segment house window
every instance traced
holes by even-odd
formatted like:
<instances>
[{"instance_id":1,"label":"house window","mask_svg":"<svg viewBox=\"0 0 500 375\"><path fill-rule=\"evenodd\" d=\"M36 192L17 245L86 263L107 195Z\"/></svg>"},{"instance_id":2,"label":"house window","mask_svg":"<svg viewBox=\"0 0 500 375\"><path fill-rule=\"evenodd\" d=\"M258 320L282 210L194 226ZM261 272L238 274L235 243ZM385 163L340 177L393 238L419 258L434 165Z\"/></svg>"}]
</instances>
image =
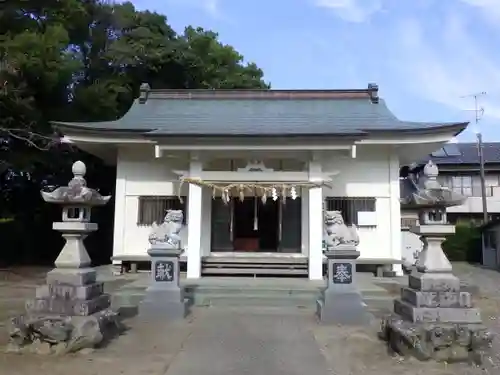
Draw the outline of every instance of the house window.
<instances>
[{"instance_id":1,"label":"house window","mask_svg":"<svg viewBox=\"0 0 500 375\"><path fill-rule=\"evenodd\" d=\"M353 224L358 225L358 212L375 212L376 198L372 197L327 197L325 200L325 209L328 211L340 211L343 217L346 224Z\"/></svg>"},{"instance_id":2,"label":"house window","mask_svg":"<svg viewBox=\"0 0 500 375\"><path fill-rule=\"evenodd\" d=\"M465 196L472 196L472 176L452 176L451 181L451 189L456 192Z\"/></svg>"},{"instance_id":3,"label":"house window","mask_svg":"<svg viewBox=\"0 0 500 375\"><path fill-rule=\"evenodd\" d=\"M166 211L170 209L177 210L182 210L184 214L184 223L186 219L186 197L182 197L182 204L178 197L170 196L141 196L139 199L139 204L137 224L144 226L149 226L153 224L153 222L159 223L163 222Z\"/></svg>"},{"instance_id":4,"label":"house window","mask_svg":"<svg viewBox=\"0 0 500 375\"><path fill-rule=\"evenodd\" d=\"M442 176L439 180L442 185L449 188L459 194L463 195L467 197L481 197L482 193L480 176L475 175L473 176L459 175L457 176ZM492 179L488 177L485 182L486 197L491 197L493 194L493 187L498 185L498 180Z\"/></svg>"},{"instance_id":5,"label":"house window","mask_svg":"<svg viewBox=\"0 0 500 375\"><path fill-rule=\"evenodd\" d=\"M404 229L408 229L418 224L418 219L416 218L401 218L401 228Z\"/></svg>"}]
</instances>

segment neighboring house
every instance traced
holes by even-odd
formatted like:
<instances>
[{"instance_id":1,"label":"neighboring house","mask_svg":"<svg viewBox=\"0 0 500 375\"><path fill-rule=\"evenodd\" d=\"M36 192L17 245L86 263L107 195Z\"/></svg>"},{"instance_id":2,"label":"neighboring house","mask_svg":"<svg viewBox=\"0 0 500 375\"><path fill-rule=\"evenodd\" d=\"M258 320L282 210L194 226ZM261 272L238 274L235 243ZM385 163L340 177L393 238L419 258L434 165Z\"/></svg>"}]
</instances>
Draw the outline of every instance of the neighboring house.
<instances>
[{"instance_id":1,"label":"neighboring house","mask_svg":"<svg viewBox=\"0 0 500 375\"><path fill-rule=\"evenodd\" d=\"M461 220L482 222L483 214L479 159L478 152L477 143L457 143L448 145L431 154L431 159L438 165L440 174L439 178L442 185L450 188L459 193L464 195L468 198L463 205L448 208L448 219L454 223ZM486 179L485 179L487 203L487 207L490 220L500 218L500 143L483 143L483 150Z\"/></svg>"},{"instance_id":2,"label":"neighboring house","mask_svg":"<svg viewBox=\"0 0 500 375\"><path fill-rule=\"evenodd\" d=\"M447 208L447 218L452 224L460 221L482 223L483 219L483 213L480 174L480 168L477 143L448 143L438 150L433 152L419 163L415 169L417 172L430 158L439 168L438 178L441 184L467 197L463 205ZM488 214L490 221L500 219L500 143L483 143L483 150L485 169L485 179ZM417 213L402 210L401 226L402 230L402 246L403 258L407 259L411 264L422 247L418 236L409 232L409 228L417 222ZM485 265L496 263L496 256L492 259L492 254L485 249L483 257ZM402 178L405 178L409 167L403 167L401 173ZM486 243L494 243L487 239ZM493 238L488 234L488 239Z\"/></svg>"},{"instance_id":3,"label":"neighboring house","mask_svg":"<svg viewBox=\"0 0 500 375\"><path fill-rule=\"evenodd\" d=\"M125 259L146 257L152 221L161 221L167 208L183 209L186 226L184 246L188 278L198 278L203 274L249 272L273 263L277 274L305 274L315 281L323 278L323 256L322 252L324 209L341 211L345 221L359 226L361 262L369 261L396 263L401 260L401 218L399 180L400 166L422 158L438 148L465 129L468 123L432 123L408 122L397 119L378 95L378 86L371 85L366 89L340 90L151 90L143 84L140 96L125 115L116 121L85 123L58 122L53 124L65 135L67 141L117 166L113 257L115 264ZM227 193L233 198L225 204Z\"/></svg>"}]
</instances>

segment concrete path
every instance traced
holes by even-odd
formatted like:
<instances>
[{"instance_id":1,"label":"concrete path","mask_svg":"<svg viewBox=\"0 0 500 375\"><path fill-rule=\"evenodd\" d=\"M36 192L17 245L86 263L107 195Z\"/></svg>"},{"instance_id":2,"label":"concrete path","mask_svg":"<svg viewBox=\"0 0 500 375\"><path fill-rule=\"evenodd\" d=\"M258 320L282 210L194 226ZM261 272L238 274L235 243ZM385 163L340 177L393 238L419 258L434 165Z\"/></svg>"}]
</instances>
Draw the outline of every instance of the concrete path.
<instances>
[{"instance_id":1,"label":"concrete path","mask_svg":"<svg viewBox=\"0 0 500 375\"><path fill-rule=\"evenodd\" d=\"M278 308L260 309L225 308L202 309L194 324L191 335L169 367L165 375L258 375L305 375L327 375L331 373L311 331L314 321L310 313L304 314L299 311Z\"/></svg>"}]
</instances>

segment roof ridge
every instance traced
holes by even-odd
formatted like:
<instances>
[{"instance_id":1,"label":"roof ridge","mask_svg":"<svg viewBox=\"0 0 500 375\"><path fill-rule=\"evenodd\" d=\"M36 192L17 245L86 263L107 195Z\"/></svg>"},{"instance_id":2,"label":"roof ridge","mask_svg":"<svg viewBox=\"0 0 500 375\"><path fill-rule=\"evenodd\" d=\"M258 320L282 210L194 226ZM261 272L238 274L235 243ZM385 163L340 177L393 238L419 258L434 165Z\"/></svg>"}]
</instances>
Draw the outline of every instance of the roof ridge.
<instances>
[{"instance_id":1,"label":"roof ridge","mask_svg":"<svg viewBox=\"0 0 500 375\"><path fill-rule=\"evenodd\" d=\"M369 83L367 89L151 89L148 83L143 83L140 88L139 103L144 104L149 99L176 99L189 100L193 99L198 100L204 99L217 100L285 100L352 99L368 99L373 103L379 103L378 89L378 85Z\"/></svg>"},{"instance_id":2,"label":"roof ridge","mask_svg":"<svg viewBox=\"0 0 500 375\"><path fill-rule=\"evenodd\" d=\"M366 89L303 89L230 89L226 88L214 89L170 89L150 89L149 91L150 93L161 92L194 92L192 93L201 92L262 92L266 93L279 92L293 93L298 92L365 92L365 93L369 91Z\"/></svg>"}]
</instances>

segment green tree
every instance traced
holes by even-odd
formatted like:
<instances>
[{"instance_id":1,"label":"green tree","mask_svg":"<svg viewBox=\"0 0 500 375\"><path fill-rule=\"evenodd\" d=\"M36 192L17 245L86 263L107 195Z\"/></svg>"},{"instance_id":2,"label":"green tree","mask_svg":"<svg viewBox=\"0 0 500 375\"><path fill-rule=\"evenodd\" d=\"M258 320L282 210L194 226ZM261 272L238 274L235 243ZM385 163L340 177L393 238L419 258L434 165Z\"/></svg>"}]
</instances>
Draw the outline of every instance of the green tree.
<instances>
[{"instance_id":1,"label":"green tree","mask_svg":"<svg viewBox=\"0 0 500 375\"><path fill-rule=\"evenodd\" d=\"M35 227L47 210L42 203L38 192L42 186L66 183L70 176L70 165L76 159L83 159L98 181L96 185L113 187L113 181L105 167L98 159L61 142L50 126L50 121L99 121L116 119L126 112L137 95L141 82L148 82L152 88L268 88L269 84L263 80L263 73L254 63L246 63L242 55L233 48L220 42L217 34L211 31L188 26L180 36L170 26L165 15L149 11L138 11L130 2L117 4L110 1L94 0L14 0L0 2L0 217L14 217L21 229L6 232L21 233L29 225ZM16 247L26 239L16 239Z\"/></svg>"},{"instance_id":2,"label":"green tree","mask_svg":"<svg viewBox=\"0 0 500 375\"><path fill-rule=\"evenodd\" d=\"M244 64L244 57L231 46L222 44L218 39L218 34L211 31L207 31L201 28L194 28L190 26L185 29L184 33L180 38L183 42L180 47L179 56L182 66L186 67L187 88L221 88L225 89L234 88L240 89L263 88L269 88L268 84L264 82L262 70L257 67L254 63Z\"/></svg>"},{"instance_id":3,"label":"green tree","mask_svg":"<svg viewBox=\"0 0 500 375\"><path fill-rule=\"evenodd\" d=\"M254 63L246 64L242 56L232 47L221 43L216 33L199 28L187 27L182 35L177 35L167 22L166 16L151 11L137 11L131 3L114 4L96 0L62 0L57 2L46 0L9 1L0 11L0 120L0 134L3 140L1 159L3 166L26 164L33 158L41 160L37 152L55 146L49 120L91 121L115 119L123 114L137 95L140 83L149 82L153 88L269 88L263 78L263 73Z\"/></svg>"},{"instance_id":4,"label":"green tree","mask_svg":"<svg viewBox=\"0 0 500 375\"><path fill-rule=\"evenodd\" d=\"M452 236L447 237L442 246L444 251L450 260L455 261L466 261L476 263L480 261L482 248L481 237L481 229L472 223L457 223L455 232Z\"/></svg>"}]
</instances>

